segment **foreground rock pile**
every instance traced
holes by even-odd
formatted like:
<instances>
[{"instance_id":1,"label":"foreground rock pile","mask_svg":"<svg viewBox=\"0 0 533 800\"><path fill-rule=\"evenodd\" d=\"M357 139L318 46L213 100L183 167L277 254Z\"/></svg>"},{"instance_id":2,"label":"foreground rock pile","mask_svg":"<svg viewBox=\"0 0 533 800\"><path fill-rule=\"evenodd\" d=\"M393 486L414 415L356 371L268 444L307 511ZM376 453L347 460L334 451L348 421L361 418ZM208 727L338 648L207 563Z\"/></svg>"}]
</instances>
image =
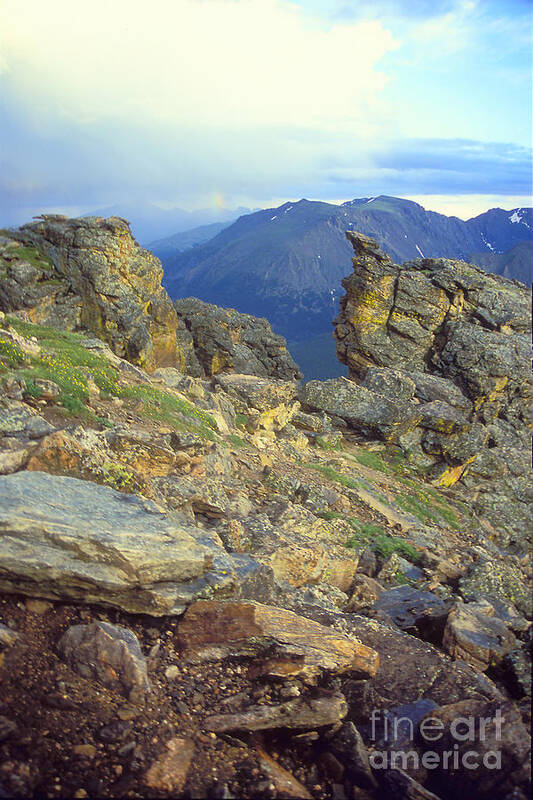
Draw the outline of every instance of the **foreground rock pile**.
<instances>
[{"instance_id":1,"label":"foreground rock pile","mask_svg":"<svg viewBox=\"0 0 533 800\"><path fill-rule=\"evenodd\" d=\"M208 308L188 300L173 333L179 353L186 329L199 367L193 376L157 359L153 333L130 261L106 257L125 285L138 287L132 319L147 327L151 366L114 336L79 319L67 321L61 299L72 297L72 277L44 289L44 279L18 283L42 298L33 307L23 290L15 302L14 273L25 276L19 244L8 241L2 299L10 314L0 316L0 794L7 797L296 798L375 800L382 798L525 800L529 790L531 674L531 567L527 556L502 549L506 529L515 541L516 514L496 523L473 504L466 466L452 489L440 480L435 460L420 466L429 430L443 442L504 421L479 421L465 386L433 372L369 366L363 380L299 384L278 340L259 320L255 340L253 318ZM82 259L83 223L47 219L42 224L55 249L22 251L52 268L64 251ZM101 229L121 254L127 238L121 223L88 220L87 229ZM421 424L433 414L448 419L446 431ZM244 358L258 374L231 372ZM500 409L523 401L507 399L502 388ZM473 719L468 735L456 724ZM95 274L84 260L78 274ZM478 497L488 491L479 476ZM223 332L211 328L210 314Z\"/></svg>"}]
</instances>

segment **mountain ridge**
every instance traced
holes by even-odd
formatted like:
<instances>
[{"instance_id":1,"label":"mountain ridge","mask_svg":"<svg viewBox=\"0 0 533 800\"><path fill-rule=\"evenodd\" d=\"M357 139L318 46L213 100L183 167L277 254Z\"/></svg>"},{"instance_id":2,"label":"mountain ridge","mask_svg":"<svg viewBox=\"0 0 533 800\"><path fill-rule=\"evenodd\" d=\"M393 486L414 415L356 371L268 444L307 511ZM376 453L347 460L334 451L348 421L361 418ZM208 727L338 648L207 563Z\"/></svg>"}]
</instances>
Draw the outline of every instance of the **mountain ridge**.
<instances>
[{"instance_id":1,"label":"mountain ridge","mask_svg":"<svg viewBox=\"0 0 533 800\"><path fill-rule=\"evenodd\" d=\"M398 263L424 257L446 257L466 261L473 252L503 252L530 237L533 226L533 209L492 209L467 221L426 210L415 202L387 196L360 198L337 206L319 201L301 200L242 216L211 240L183 253L163 258L164 284L172 298L193 295L205 301L233 307L243 312L267 317L276 331L294 341L303 340L329 330L337 308L340 282L351 262L350 248L345 238L345 231L351 229L375 237L382 248Z\"/></svg>"}]
</instances>

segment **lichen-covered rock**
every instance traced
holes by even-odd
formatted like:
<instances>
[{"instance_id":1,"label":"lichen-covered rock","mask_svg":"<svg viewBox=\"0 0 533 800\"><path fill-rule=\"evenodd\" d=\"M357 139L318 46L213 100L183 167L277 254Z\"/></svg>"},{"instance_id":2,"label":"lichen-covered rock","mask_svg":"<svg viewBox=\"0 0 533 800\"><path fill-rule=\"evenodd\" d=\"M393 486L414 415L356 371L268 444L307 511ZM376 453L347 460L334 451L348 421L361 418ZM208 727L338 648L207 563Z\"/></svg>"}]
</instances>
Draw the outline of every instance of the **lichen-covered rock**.
<instances>
[{"instance_id":1,"label":"lichen-covered rock","mask_svg":"<svg viewBox=\"0 0 533 800\"><path fill-rule=\"evenodd\" d=\"M346 234L355 249L354 272L342 282L347 294L340 300L340 313L334 324L338 358L349 367L349 378L359 385L351 394L372 391L375 402L367 412L361 397L359 403L369 415L379 413L384 403L407 403L406 419L413 413L419 413L419 430L399 438L403 447L410 447L423 466L433 463L436 478L444 467L459 468L445 485L450 486L457 481L474 495L473 508L497 529L501 546L526 549L532 493L529 484L529 440L531 393L529 366L531 307L528 289L519 283L486 273L472 265L448 259L421 259L398 266L370 238L351 231ZM328 412L347 417L332 409Z\"/></svg>"},{"instance_id":2,"label":"lichen-covered rock","mask_svg":"<svg viewBox=\"0 0 533 800\"><path fill-rule=\"evenodd\" d=\"M193 375L208 376L226 372L232 372L291 380L301 378L301 373L287 349L285 339L273 332L267 320L210 304L195 298L186 298L173 302L180 324L178 331L178 341L183 341L183 349L186 354L186 371Z\"/></svg>"},{"instance_id":3,"label":"lichen-covered rock","mask_svg":"<svg viewBox=\"0 0 533 800\"><path fill-rule=\"evenodd\" d=\"M313 411L321 411L344 419L353 428L364 433L373 434L388 441L397 439L404 433L414 428L420 423L421 415L419 407L404 401L378 394L343 377L322 381L311 381L302 388L300 396L303 405Z\"/></svg>"},{"instance_id":4,"label":"lichen-covered rock","mask_svg":"<svg viewBox=\"0 0 533 800\"><path fill-rule=\"evenodd\" d=\"M292 407L296 412L297 408L294 404L297 398L297 385L295 381L290 381L259 377L247 374L242 374L219 375L216 382L230 397L235 399L237 409L239 401L243 410L247 411L249 406L260 412L267 412L282 405Z\"/></svg>"},{"instance_id":5,"label":"lichen-covered rock","mask_svg":"<svg viewBox=\"0 0 533 800\"><path fill-rule=\"evenodd\" d=\"M481 598L485 598L491 601L493 597L500 601L512 603L520 611L530 618L533 612L531 594L523 574L516 564L501 560L485 560L475 564L468 574L460 580L460 592L466 600L477 600Z\"/></svg>"},{"instance_id":6,"label":"lichen-covered rock","mask_svg":"<svg viewBox=\"0 0 533 800\"><path fill-rule=\"evenodd\" d=\"M176 341L177 317L169 297L161 285L163 271L159 260L148 251L140 247L131 234L128 222L118 217L105 219L97 217L71 219L58 215L44 215L38 220L23 226L12 235L28 247L37 248L53 279L42 289L42 281L35 283L36 275L26 276L24 292L20 297L13 292L1 299L2 309L12 311L26 308L32 320L70 329L81 327L90 330L107 342L116 354L150 370L158 366L185 366L185 360L178 351ZM66 309L61 312L64 324L58 324L58 314L63 305ZM58 285L62 291L61 302L57 302ZM33 279L31 292L26 284Z\"/></svg>"}]
</instances>

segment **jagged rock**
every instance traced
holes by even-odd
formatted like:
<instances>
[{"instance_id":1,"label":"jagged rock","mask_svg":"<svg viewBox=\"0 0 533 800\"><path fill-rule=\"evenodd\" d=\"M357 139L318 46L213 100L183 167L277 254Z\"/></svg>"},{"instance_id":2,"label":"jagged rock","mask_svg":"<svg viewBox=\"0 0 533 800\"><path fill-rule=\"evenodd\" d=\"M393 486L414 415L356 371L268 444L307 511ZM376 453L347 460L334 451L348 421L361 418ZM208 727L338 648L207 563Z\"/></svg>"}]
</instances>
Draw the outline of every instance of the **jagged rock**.
<instances>
[{"instance_id":1,"label":"jagged rock","mask_svg":"<svg viewBox=\"0 0 533 800\"><path fill-rule=\"evenodd\" d=\"M120 460L130 466L138 473L145 477L158 476L166 476L178 466L189 463L188 457L182 454L151 440L147 435L142 436L134 432L119 431L106 434L106 440L111 450L119 456Z\"/></svg>"},{"instance_id":2,"label":"jagged rock","mask_svg":"<svg viewBox=\"0 0 533 800\"><path fill-rule=\"evenodd\" d=\"M343 591L349 590L358 562L347 553L344 543L349 534L342 538L346 526L339 525L340 531L334 533L330 525L300 505L285 507L283 511L275 515L271 512L271 520L264 514L233 519L220 526L218 531L228 550L253 553L254 558L271 568L277 580L286 581L295 588L325 580Z\"/></svg>"},{"instance_id":3,"label":"jagged rock","mask_svg":"<svg viewBox=\"0 0 533 800\"><path fill-rule=\"evenodd\" d=\"M375 435L388 441L396 439L404 433L416 427L420 423L421 415L417 407L406 402L387 398L342 377L324 381L310 381L302 388L300 396L302 404L309 409L324 412L342 418L353 428L366 434Z\"/></svg>"},{"instance_id":4,"label":"jagged rock","mask_svg":"<svg viewBox=\"0 0 533 800\"><path fill-rule=\"evenodd\" d=\"M45 308L33 314L34 321L70 329L82 327L92 331L105 340L116 354L149 369L159 366L185 366L185 360L176 347L177 315L166 292L161 286L162 268L158 259L134 241L127 221L117 217L107 219L92 217L69 219L53 215L42 215L41 219L23 226L12 235L20 241L37 247L53 267L53 277L59 276L63 309L61 313L64 324L57 324L59 302L45 303ZM23 298L11 297L2 301L5 311L38 306L43 294L34 297L26 292ZM33 275L25 279L39 288Z\"/></svg>"},{"instance_id":5,"label":"jagged rock","mask_svg":"<svg viewBox=\"0 0 533 800\"><path fill-rule=\"evenodd\" d=\"M17 312L30 318L33 322L48 324L61 328L67 327L73 328L79 325L81 298L75 294L68 280L56 270L52 261L37 248L21 249L21 243L11 238L7 238L0 243L0 308L7 312Z\"/></svg>"},{"instance_id":6,"label":"jagged rock","mask_svg":"<svg viewBox=\"0 0 533 800\"><path fill-rule=\"evenodd\" d=\"M214 715L206 718L204 724L207 730L219 732L230 731L255 731L277 729L301 729L308 730L338 724L346 715L349 709L344 697L341 693L325 692L313 697L300 698L280 704L250 706L249 710L239 713Z\"/></svg>"},{"instance_id":7,"label":"jagged rock","mask_svg":"<svg viewBox=\"0 0 533 800\"><path fill-rule=\"evenodd\" d=\"M356 612L364 608L372 608L380 596L385 590L377 581L365 574L358 574L354 576L350 599L344 610L351 612ZM359 562L358 570L361 568L361 563Z\"/></svg>"},{"instance_id":8,"label":"jagged rock","mask_svg":"<svg viewBox=\"0 0 533 800\"><path fill-rule=\"evenodd\" d=\"M493 617L481 612L476 608L477 604L457 604L449 613L443 637L443 647L452 657L461 659L472 665L477 670L484 671L498 662L515 647L515 638L500 619Z\"/></svg>"},{"instance_id":9,"label":"jagged rock","mask_svg":"<svg viewBox=\"0 0 533 800\"><path fill-rule=\"evenodd\" d=\"M196 596L232 585L233 566L231 560L213 540L198 541L200 532L165 514L151 501L73 478L54 476L39 472L23 472L0 478L0 587L5 591L53 599L59 598L116 606L130 612L154 615L181 613Z\"/></svg>"},{"instance_id":10,"label":"jagged rock","mask_svg":"<svg viewBox=\"0 0 533 800\"><path fill-rule=\"evenodd\" d=\"M515 648L506 655L501 666L503 670L503 678L513 697L519 698L526 697L531 697L532 689L532 666L531 647L525 646Z\"/></svg>"},{"instance_id":11,"label":"jagged rock","mask_svg":"<svg viewBox=\"0 0 533 800\"><path fill-rule=\"evenodd\" d=\"M372 392L380 395L389 396L406 401L411 400L415 393L416 385L414 381L402 371L398 370L386 369L378 367L370 367L366 373L362 385Z\"/></svg>"},{"instance_id":12,"label":"jagged rock","mask_svg":"<svg viewBox=\"0 0 533 800\"><path fill-rule=\"evenodd\" d=\"M183 326L178 331L178 342L183 337L188 347L187 371L194 375L208 376L229 372L292 380L301 378L300 371L287 350L285 339L273 332L267 320L216 306L194 298L187 298L174 301L174 307Z\"/></svg>"},{"instance_id":13,"label":"jagged rock","mask_svg":"<svg viewBox=\"0 0 533 800\"><path fill-rule=\"evenodd\" d=\"M175 737L166 742L166 750L151 765L144 776L143 781L148 788L161 792L180 793L184 787L193 757L195 748L194 743L191 739L182 737Z\"/></svg>"},{"instance_id":14,"label":"jagged rock","mask_svg":"<svg viewBox=\"0 0 533 800\"><path fill-rule=\"evenodd\" d=\"M440 433L451 434L462 431L468 430L470 424L465 415L448 404L441 401L434 401L429 403L424 404L420 407L421 419L419 423L421 427L436 431Z\"/></svg>"},{"instance_id":15,"label":"jagged rock","mask_svg":"<svg viewBox=\"0 0 533 800\"><path fill-rule=\"evenodd\" d=\"M177 509L187 512L201 513L213 518L225 517L229 509L229 501L226 493L223 488L216 480L196 478L195 480L185 477L174 477L170 476L152 481L152 485L156 488L159 495L163 497L170 508Z\"/></svg>"},{"instance_id":16,"label":"jagged rock","mask_svg":"<svg viewBox=\"0 0 533 800\"><path fill-rule=\"evenodd\" d=\"M217 382L225 392L241 402L245 411L249 406L261 412L267 412L275 408L288 405L293 406L297 398L297 384L293 381L268 379L245 374L223 374L217 376ZM295 406L294 411L298 410Z\"/></svg>"},{"instance_id":17,"label":"jagged rock","mask_svg":"<svg viewBox=\"0 0 533 800\"><path fill-rule=\"evenodd\" d=\"M363 383L351 392L355 395L371 389L389 403L407 402L405 417L420 413L417 423L425 432L400 436L401 445L411 449L423 465L434 463L436 475L441 461L453 471L440 470L443 484L449 486L458 481L474 493L473 510L497 528L501 546L524 550L527 545L531 498L528 466L531 387L527 366L530 346L526 332L530 325L530 297L525 285L488 274L463 262L446 259L422 259L397 266L377 246L376 242L355 232L346 233L355 250L354 273L342 282L347 294L341 300L335 331L338 358L349 367L349 379ZM368 425L367 434L384 433ZM382 407L376 401L374 414Z\"/></svg>"},{"instance_id":18,"label":"jagged rock","mask_svg":"<svg viewBox=\"0 0 533 800\"><path fill-rule=\"evenodd\" d=\"M413 381L415 385L415 396L423 403L442 402L454 408L467 413L472 410L472 402L466 397L458 386L446 378L433 374L422 372L406 372L402 371L401 373L404 378ZM394 374L398 373L398 370L394 370Z\"/></svg>"},{"instance_id":19,"label":"jagged rock","mask_svg":"<svg viewBox=\"0 0 533 800\"><path fill-rule=\"evenodd\" d=\"M331 741L330 746L333 752L340 757L350 775L355 779L357 783L369 788L374 788L376 785L376 781L372 773L369 761L369 757L362 737L353 722L349 721L344 721L340 729Z\"/></svg>"},{"instance_id":20,"label":"jagged rock","mask_svg":"<svg viewBox=\"0 0 533 800\"><path fill-rule=\"evenodd\" d=\"M0 475L7 475L19 471L27 462L31 452L29 446L2 452L0 452Z\"/></svg>"},{"instance_id":21,"label":"jagged rock","mask_svg":"<svg viewBox=\"0 0 533 800\"><path fill-rule=\"evenodd\" d=\"M374 651L343 635L332 632L323 626L302 617L290 611L250 602L199 601L188 609L179 626L179 640L184 651L182 657L194 662L217 660L229 657L255 656L254 673L283 677L298 677L312 684L325 672L342 673L350 672L373 676L378 668L378 659Z\"/></svg>"},{"instance_id":22,"label":"jagged rock","mask_svg":"<svg viewBox=\"0 0 533 800\"><path fill-rule=\"evenodd\" d=\"M151 690L147 672L147 665L138 640L133 632L124 627L103 622L96 622L89 625L76 625L69 627L58 643L58 650L69 666L85 678L93 678L106 686L113 688L118 685L131 701L144 699L144 695Z\"/></svg>"},{"instance_id":23,"label":"jagged rock","mask_svg":"<svg viewBox=\"0 0 533 800\"><path fill-rule=\"evenodd\" d=\"M463 662L455 661L434 646L408 634L360 616L349 614L342 615L326 612L322 615L323 623L337 621L342 630L349 632L353 630L363 643L380 654L380 667L372 682L373 696L370 706L360 705L360 698L356 698L353 703L347 694L351 709L351 717L358 726L360 722L367 726L372 708L388 708L415 701L423 697L441 705L474 696L497 700L503 697L493 683L485 676L477 672Z\"/></svg>"},{"instance_id":24,"label":"jagged rock","mask_svg":"<svg viewBox=\"0 0 533 800\"><path fill-rule=\"evenodd\" d=\"M16 643L20 635L15 631L3 624L0 624L0 645L2 648L9 647Z\"/></svg>"}]
</instances>

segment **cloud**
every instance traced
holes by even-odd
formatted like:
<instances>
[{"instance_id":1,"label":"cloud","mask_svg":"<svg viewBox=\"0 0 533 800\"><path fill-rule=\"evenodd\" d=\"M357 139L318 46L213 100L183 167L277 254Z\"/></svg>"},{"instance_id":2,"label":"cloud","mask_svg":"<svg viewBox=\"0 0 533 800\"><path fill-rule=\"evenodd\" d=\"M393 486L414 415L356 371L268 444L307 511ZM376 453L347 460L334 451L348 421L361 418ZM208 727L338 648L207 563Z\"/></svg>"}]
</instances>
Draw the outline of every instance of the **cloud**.
<instances>
[{"instance_id":1,"label":"cloud","mask_svg":"<svg viewBox=\"0 0 533 800\"><path fill-rule=\"evenodd\" d=\"M531 193L531 178L533 162L531 149L508 143L490 143L466 140L430 139L409 139L374 148L371 167L358 169L345 161L326 168L324 177L332 184L349 184L370 188L371 193L408 194L446 194L527 195Z\"/></svg>"},{"instance_id":2,"label":"cloud","mask_svg":"<svg viewBox=\"0 0 533 800\"><path fill-rule=\"evenodd\" d=\"M6 78L34 105L35 114L48 115L52 108L65 119L75 119L79 125L112 120L133 123L148 119L155 125L179 126L198 125L302 125L315 127L363 124L376 96L387 80L376 68L381 57L395 46L392 35L377 20L338 24L326 31L287 0L153 0L148 4L143 0L94 0L89 4L73 3L69 0L30 0L22 4L17 0L4 0L4 53Z\"/></svg>"}]
</instances>

